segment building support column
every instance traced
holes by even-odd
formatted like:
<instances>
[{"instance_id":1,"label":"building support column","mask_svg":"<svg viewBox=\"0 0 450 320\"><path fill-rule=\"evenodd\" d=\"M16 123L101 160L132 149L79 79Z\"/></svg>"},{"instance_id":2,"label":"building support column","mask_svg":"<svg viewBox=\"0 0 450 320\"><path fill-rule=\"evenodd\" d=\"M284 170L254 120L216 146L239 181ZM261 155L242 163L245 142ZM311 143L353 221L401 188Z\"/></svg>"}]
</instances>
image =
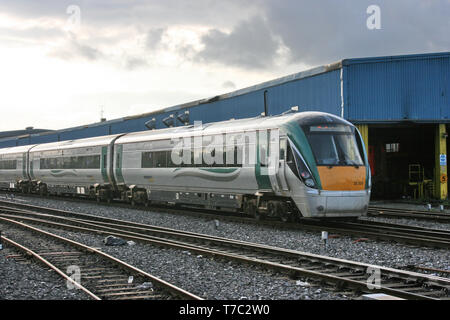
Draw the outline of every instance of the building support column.
<instances>
[{"instance_id":1,"label":"building support column","mask_svg":"<svg viewBox=\"0 0 450 320\"><path fill-rule=\"evenodd\" d=\"M446 145L447 143L446 138L447 140L446 124L438 124L436 128L435 141L435 175L434 179L435 183L435 197L441 200L447 199L448 195L448 191L447 182L448 179L447 174L447 150Z\"/></svg>"},{"instance_id":2,"label":"building support column","mask_svg":"<svg viewBox=\"0 0 450 320\"><path fill-rule=\"evenodd\" d=\"M358 124L356 126L360 132L364 142L365 146L365 148L368 155L369 153L369 129L367 124Z\"/></svg>"}]
</instances>

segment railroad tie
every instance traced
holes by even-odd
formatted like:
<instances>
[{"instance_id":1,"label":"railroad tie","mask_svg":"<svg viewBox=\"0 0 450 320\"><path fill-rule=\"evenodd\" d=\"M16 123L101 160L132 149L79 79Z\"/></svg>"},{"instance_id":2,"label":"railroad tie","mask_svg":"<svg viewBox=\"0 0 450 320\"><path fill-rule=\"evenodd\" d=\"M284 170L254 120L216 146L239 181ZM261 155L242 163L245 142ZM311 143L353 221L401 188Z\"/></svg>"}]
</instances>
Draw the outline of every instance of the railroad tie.
<instances>
[{"instance_id":1,"label":"railroad tie","mask_svg":"<svg viewBox=\"0 0 450 320\"><path fill-rule=\"evenodd\" d=\"M125 292L109 293L101 294L102 297L107 297L124 296L137 295L139 296L141 294L153 294L154 292L153 290L145 291L140 291L138 290L136 291L137 290L129 292Z\"/></svg>"}]
</instances>

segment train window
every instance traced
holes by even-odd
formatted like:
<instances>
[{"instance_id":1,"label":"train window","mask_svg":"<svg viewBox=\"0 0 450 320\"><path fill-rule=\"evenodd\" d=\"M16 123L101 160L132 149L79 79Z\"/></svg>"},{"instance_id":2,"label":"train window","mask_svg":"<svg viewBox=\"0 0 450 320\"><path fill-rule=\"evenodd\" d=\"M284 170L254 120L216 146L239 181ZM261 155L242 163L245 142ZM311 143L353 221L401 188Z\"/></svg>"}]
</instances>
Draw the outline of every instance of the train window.
<instances>
[{"instance_id":1,"label":"train window","mask_svg":"<svg viewBox=\"0 0 450 320\"><path fill-rule=\"evenodd\" d=\"M87 168L97 169L95 168L100 168L100 156L98 155L95 156L91 156L88 158L90 158L92 162L91 163L90 162L91 166Z\"/></svg>"},{"instance_id":2,"label":"train window","mask_svg":"<svg viewBox=\"0 0 450 320\"><path fill-rule=\"evenodd\" d=\"M153 166L153 152L143 152L141 158L141 167L144 168L152 168Z\"/></svg>"},{"instance_id":3,"label":"train window","mask_svg":"<svg viewBox=\"0 0 450 320\"><path fill-rule=\"evenodd\" d=\"M107 154L103 155L103 168L106 168L107 166L107 155L105 155Z\"/></svg>"},{"instance_id":4,"label":"train window","mask_svg":"<svg viewBox=\"0 0 450 320\"><path fill-rule=\"evenodd\" d=\"M234 167L235 165L234 166L236 156L234 150L235 152L235 149L233 145L229 146L227 146L225 147L224 158L226 162L226 167Z\"/></svg>"},{"instance_id":5,"label":"train window","mask_svg":"<svg viewBox=\"0 0 450 320\"><path fill-rule=\"evenodd\" d=\"M1 160L0 163L0 170L15 170L17 165L17 160Z\"/></svg>"},{"instance_id":6,"label":"train window","mask_svg":"<svg viewBox=\"0 0 450 320\"><path fill-rule=\"evenodd\" d=\"M279 158L280 160L284 160L285 158L286 147L287 143L286 139L280 139L280 151Z\"/></svg>"},{"instance_id":7,"label":"train window","mask_svg":"<svg viewBox=\"0 0 450 320\"><path fill-rule=\"evenodd\" d=\"M61 158L63 161L62 166L57 166L58 169L64 168L65 169L70 169L72 166L72 162L70 157L64 157L66 158Z\"/></svg>"},{"instance_id":8,"label":"train window","mask_svg":"<svg viewBox=\"0 0 450 320\"><path fill-rule=\"evenodd\" d=\"M300 178L299 175L292 150L293 149L289 146L287 146L287 152L286 163L295 175L299 178Z\"/></svg>"},{"instance_id":9,"label":"train window","mask_svg":"<svg viewBox=\"0 0 450 320\"><path fill-rule=\"evenodd\" d=\"M65 157L52 158L48 158L40 159L40 169L96 169L100 168L100 155L94 155L92 156Z\"/></svg>"},{"instance_id":10,"label":"train window","mask_svg":"<svg viewBox=\"0 0 450 320\"><path fill-rule=\"evenodd\" d=\"M269 133L265 131L258 131L258 135L259 141L258 139L259 149L259 159L261 167L266 167L268 163L269 145Z\"/></svg>"},{"instance_id":11,"label":"train window","mask_svg":"<svg viewBox=\"0 0 450 320\"><path fill-rule=\"evenodd\" d=\"M168 167L181 167L184 165L183 160L183 150L181 149L172 149L171 151L167 151L167 157ZM174 163L173 159L174 159L178 162L180 161L182 162L178 164Z\"/></svg>"},{"instance_id":12,"label":"train window","mask_svg":"<svg viewBox=\"0 0 450 320\"><path fill-rule=\"evenodd\" d=\"M206 147L203 147L202 150L202 166L207 167L213 166L210 160L213 155L211 151L211 150ZM207 160L208 158L208 162Z\"/></svg>"},{"instance_id":13,"label":"train window","mask_svg":"<svg viewBox=\"0 0 450 320\"><path fill-rule=\"evenodd\" d=\"M203 165L202 148L195 148L192 153L193 159L192 166L195 167L202 167Z\"/></svg>"},{"instance_id":14,"label":"train window","mask_svg":"<svg viewBox=\"0 0 450 320\"><path fill-rule=\"evenodd\" d=\"M242 167L243 161L243 146L241 145L239 146L235 146L234 153L234 165L238 167Z\"/></svg>"},{"instance_id":15,"label":"train window","mask_svg":"<svg viewBox=\"0 0 450 320\"><path fill-rule=\"evenodd\" d=\"M221 146L216 146L212 152L211 153L212 158L213 156L214 161L212 165L214 167L223 167L224 165L224 158L223 147Z\"/></svg>"},{"instance_id":16,"label":"train window","mask_svg":"<svg viewBox=\"0 0 450 320\"><path fill-rule=\"evenodd\" d=\"M167 167L167 161L166 157L167 155L166 151L156 151L158 152L154 152L154 167L160 168L165 167Z\"/></svg>"},{"instance_id":17,"label":"train window","mask_svg":"<svg viewBox=\"0 0 450 320\"><path fill-rule=\"evenodd\" d=\"M171 151L166 151L167 167L177 167L177 166L172 160L172 156Z\"/></svg>"}]
</instances>

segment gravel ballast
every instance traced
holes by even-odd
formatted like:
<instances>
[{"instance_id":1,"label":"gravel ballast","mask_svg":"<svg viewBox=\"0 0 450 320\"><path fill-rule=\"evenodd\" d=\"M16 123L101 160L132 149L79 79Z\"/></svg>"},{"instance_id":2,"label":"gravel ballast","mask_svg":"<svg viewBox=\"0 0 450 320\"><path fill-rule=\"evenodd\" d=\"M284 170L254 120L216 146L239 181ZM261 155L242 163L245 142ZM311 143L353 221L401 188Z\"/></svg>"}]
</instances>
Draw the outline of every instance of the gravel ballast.
<instances>
[{"instance_id":1,"label":"gravel ballast","mask_svg":"<svg viewBox=\"0 0 450 320\"><path fill-rule=\"evenodd\" d=\"M83 300L88 298L85 294L77 290L71 290L67 289L66 283L59 275L45 267L30 260L29 261L19 262L13 258L8 256L20 254L20 253L5 246L0 252L0 300L43 300ZM0 228L5 230L2 224Z\"/></svg>"},{"instance_id":2,"label":"gravel ballast","mask_svg":"<svg viewBox=\"0 0 450 320\"><path fill-rule=\"evenodd\" d=\"M39 229L45 230L85 244L100 249L104 252L122 260L151 274L206 299L233 300L286 299L317 300L329 300L346 299L346 296L304 281L293 280L281 274L269 271L259 267L236 263L221 259L218 260L186 251L157 247L150 245L136 243L132 245L120 246L107 246L103 244L104 236L74 232L70 232L42 226L38 226ZM4 294L9 299L23 298L37 295L32 291L36 289L29 286L11 287L6 288ZM0 223L0 227L11 237L21 237L23 231L17 231L15 227ZM68 293L62 292L53 292L51 297L57 299L66 299ZM47 299L44 292L39 294L39 299ZM13 270L16 266L10 265L8 269ZM46 285L51 287L51 282Z\"/></svg>"},{"instance_id":3,"label":"gravel ballast","mask_svg":"<svg viewBox=\"0 0 450 320\"><path fill-rule=\"evenodd\" d=\"M91 203L20 197L16 197L15 201L77 212L81 212L194 232L264 244L389 267L398 267L413 265L449 270L450 253L446 249L423 248L390 242L358 239L347 236L340 236L330 239L326 248L322 242L320 232L312 232L293 230L280 230L269 227L224 221L220 221L217 230L213 219L121 208L117 207L103 206ZM348 299L323 287L304 287L280 274L273 274L269 271L256 267L199 256L185 251L159 248L139 243L133 246L119 247L110 247L102 246L103 236L81 234L58 231L63 235L95 247L101 247L104 252L109 253L161 278L207 299ZM440 228L448 229L448 224L420 221L416 225L434 228L439 224ZM386 221L400 223L392 219Z\"/></svg>"}]
</instances>

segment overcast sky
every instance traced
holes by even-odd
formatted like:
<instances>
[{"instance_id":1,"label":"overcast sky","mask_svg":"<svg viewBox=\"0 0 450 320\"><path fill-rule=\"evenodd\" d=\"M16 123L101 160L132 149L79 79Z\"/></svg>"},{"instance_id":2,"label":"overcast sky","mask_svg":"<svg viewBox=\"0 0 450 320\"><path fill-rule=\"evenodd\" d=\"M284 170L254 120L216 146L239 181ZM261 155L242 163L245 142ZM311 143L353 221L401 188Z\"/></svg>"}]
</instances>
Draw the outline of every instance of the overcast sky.
<instances>
[{"instance_id":1,"label":"overcast sky","mask_svg":"<svg viewBox=\"0 0 450 320\"><path fill-rule=\"evenodd\" d=\"M30 126L37 128L60 129L99 121L102 108L107 120L151 111L228 92L345 58L450 51L450 0L391 0L387 1L345 0L302 1L298 0L221 0L161 0L157 1L105 0L68 1L60 0L0 0L0 131L20 129ZM380 9L379 21L374 11L366 12L370 5L376 5ZM380 28L373 28L376 22Z\"/></svg>"}]
</instances>

